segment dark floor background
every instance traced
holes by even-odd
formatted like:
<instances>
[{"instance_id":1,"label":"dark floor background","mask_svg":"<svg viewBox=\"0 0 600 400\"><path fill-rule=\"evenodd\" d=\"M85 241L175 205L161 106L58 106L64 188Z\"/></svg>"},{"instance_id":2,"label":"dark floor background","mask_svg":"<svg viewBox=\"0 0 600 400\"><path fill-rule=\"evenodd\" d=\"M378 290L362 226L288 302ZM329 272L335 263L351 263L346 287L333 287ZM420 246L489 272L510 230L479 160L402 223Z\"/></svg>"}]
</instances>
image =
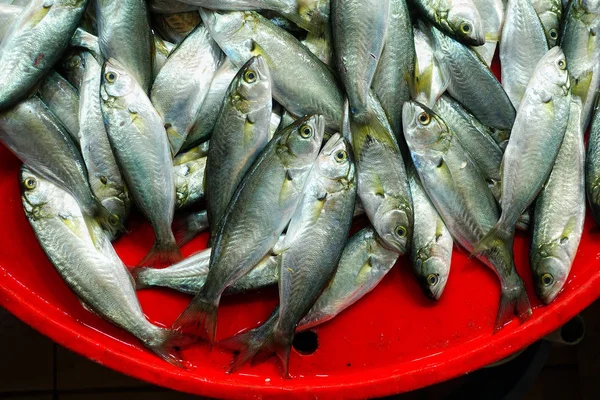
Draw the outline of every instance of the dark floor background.
<instances>
[{"instance_id":1,"label":"dark floor background","mask_svg":"<svg viewBox=\"0 0 600 400\"><path fill-rule=\"evenodd\" d=\"M27 326L0 308L0 399L5 400L122 400L176 400L191 399L196 397L159 388L112 371L82 357L56 344ZM582 313L586 326L586 337L579 345L571 347L552 345L549 357L533 386L522 398L526 400L552 400L556 399L583 400L600 400L600 300ZM428 389L395 397L402 400L431 400L444 399L449 391L460 386L466 377Z\"/></svg>"}]
</instances>

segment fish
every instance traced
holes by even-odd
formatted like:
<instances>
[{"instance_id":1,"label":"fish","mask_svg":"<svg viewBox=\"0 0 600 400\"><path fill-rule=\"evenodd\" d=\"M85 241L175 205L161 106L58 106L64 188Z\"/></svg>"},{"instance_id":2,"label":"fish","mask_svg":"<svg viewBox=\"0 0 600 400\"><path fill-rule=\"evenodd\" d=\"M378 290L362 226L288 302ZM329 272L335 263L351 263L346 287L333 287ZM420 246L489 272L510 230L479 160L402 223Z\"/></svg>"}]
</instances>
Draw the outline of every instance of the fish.
<instances>
[{"instance_id":1,"label":"fish","mask_svg":"<svg viewBox=\"0 0 600 400\"><path fill-rule=\"evenodd\" d=\"M502 212L497 222L476 247L475 252L491 248L500 243L512 246L515 226L520 216L534 201L541 191L551 172L561 146L567 127L571 97L570 84L565 57L561 48L557 46L548 51L539 63L525 92L502 162L502 186L501 204Z\"/></svg>"},{"instance_id":2,"label":"fish","mask_svg":"<svg viewBox=\"0 0 600 400\"><path fill-rule=\"evenodd\" d=\"M415 59L414 76L412 85L413 91L412 97L421 103L431 108L446 90L449 84L449 77L445 76L443 71L434 55L434 50L432 40L419 28L413 26L414 37Z\"/></svg>"},{"instance_id":3,"label":"fish","mask_svg":"<svg viewBox=\"0 0 600 400\"><path fill-rule=\"evenodd\" d=\"M569 4L565 14L562 32L560 36L560 45L565 53L572 89L573 96L579 98L583 105L582 130L586 132L591 116L597 89L600 85L600 35L600 0L573 0Z\"/></svg>"},{"instance_id":4,"label":"fish","mask_svg":"<svg viewBox=\"0 0 600 400\"><path fill-rule=\"evenodd\" d=\"M44 0L32 0L18 17L11 25L0 45L0 76L6 77L0 81L0 110L6 110L12 107L29 95L35 84L57 63L68 46L71 38L78 25L87 4L87 0L55 0L51 2Z\"/></svg>"},{"instance_id":5,"label":"fish","mask_svg":"<svg viewBox=\"0 0 600 400\"><path fill-rule=\"evenodd\" d=\"M543 26L530 0L508 0L506 14L506 19L503 27L500 45L500 52L502 84L515 109L518 109L528 84L537 65L549 49Z\"/></svg>"},{"instance_id":6,"label":"fish","mask_svg":"<svg viewBox=\"0 0 600 400\"><path fill-rule=\"evenodd\" d=\"M393 131L398 141L403 141L401 114L403 103L411 98L411 92L410 85L415 72L415 50L412 27L409 12L405 0L389 0L390 6L387 36L385 43L372 83L372 87L385 111Z\"/></svg>"},{"instance_id":7,"label":"fish","mask_svg":"<svg viewBox=\"0 0 600 400\"><path fill-rule=\"evenodd\" d=\"M585 157L584 134L581 126L582 104L576 99L571 101L568 126L554 166L546 184L535 202L533 236L530 252L530 262L536 294L544 304L549 304L555 299L564 286L569 275L583 231L585 216Z\"/></svg>"},{"instance_id":8,"label":"fish","mask_svg":"<svg viewBox=\"0 0 600 400\"><path fill-rule=\"evenodd\" d=\"M222 54L216 43L212 40L206 27L201 25L186 37L184 41L175 48L160 71L152 86L150 98L156 110L162 119L167 133L173 155L178 153L194 123L206 96L215 73L218 69Z\"/></svg>"},{"instance_id":9,"label":"fish","mask_svg":"<svg viewBox=\"0 0 600 400\"><path fill-rule=\"evenodd\" d=\"M177 213L174 219L172 227L174 235L178 246L181 247L193 240L199 233L206 231L209 227L207 211L206 210L194 211L186 211L188 210Z\"/></svg>"},{"instance_id":10,"label":"fish","mask_svg":"<svg viewBox=\"0 0 600 400\"><path fill-rule=\"evenodd\" d=\"M586 193L592 214L596 222L600 227L600 111L600 96L597 95L597 99L596 104L593 110L593 117L591 123L588 141L588 146L586 156Z\"/></svg>"},{"instance_id":11,"label":"fish","mask_svg":"<svg viewBox=\"0 0 600 400\"><path fill-rule=\"evenodd\" d=\"M0 113L0 140L32 171L68 191L76 198L87 219L91 221L94 217L98 219L104 228L116 235L122 228L122 223L117 216L109 213L96 199L88 183L86 168L80 153L75 144L57 118L37 96L33 96L19 103L15 107Z\"/></svg>"},{"instance_id":12,"label":"fish","mask_svg":"<svg viewBox=\"0 0 600 400\"><path fill-rule=\"evenodd\" d=\"M202 9L201 15L213 38L236 66L240 68L253 56L261 55L265 60L270 70L273 83L272 93L275 100L296 117L318 113L325 117L327 131L338 132L341 127L344 101L343 93L330 69L324 64L294 37L283 29L276 26L256 12L226 12L220 13ZM290 74L290 65L294 65L294 74Z\"/></svg>"},{"instance_id":13,"label":"fish","mask_svg":"<svg viewBox=\"0 0 600 400\"><path fill-rule=\"evenodd\" d=\"M331 0L331 20L336 63L350 103L350 112L356 117L364 116L368 109L368 98L374 75L381 57L387 34L390 9L390 0ZM392 85L391 81L385 84Z\"/></svg>"},{"instance_id":14,"label":"fish","mask_svg":"<svg viewBox=\"0 0 600 400\"><path fill-rule=\"evenodd\" d=\"M172 328L179 332L192 334L213 344L215 340L216 332L217 311L221 296L224 290L244 275L262 259L272 248L292 217L300 201L305 183L320 150L325 124L324 117L320 115L310 115L297 120L293 125L280 132L263 150L236 190L213 238L213 247L206 284L175 322Z\"/></svg>"},{"instance_id":15,"label":"fish","mask_svg":"<svg viewBox=\"0 0 600 400\"><path fill-rule=\"evenodd\" d=\"M559 40L560 28L563 10L563 6L561 0L530 0L539 18L544 29L549 48L556 46Z\"/></svg>"},{"instance_id":16,"label":"fish","mask_svg":"<svg viewBox=\"0 0 600 400\"><path fill-rule=\"evenodd\" d=\"M505 18L505 0L472 0L477 9L481 17L485 38L485 43L481 46L474 46L473 49L489 67L491 65L496 52L497 45L501 37L502 28Z\"/></svg>"},{"instance_id":17,"label":"fish","mask_svg":"<svg viewBox=\"0 0 600 400\"><path fill-rule=\"evenodd\" d=\"M154 325L147 320L137 299L131 276L111 245L109 238L97 223L88 221L75 199L71 194L24 167L20 172L21 197L25 214L40 244L56 270L79 299L84 307L104 319L125 330L137 338L149 349L166 361L177 366L182 366L182 360L174 346L174 338L169 330Z\"/></svg>"},{"instance_id":18,"label":"fish","mask_svg":"<svg viewBox=\"0 0 600 400\"><path fill-rule=\"evenodd\" d=\"M38 96L55 115L77 145L79 144L79 121L78 116L80 99L77 89L70 84L67 80L54 70L51 70L47 75L38 88Z\"/></svg>"},{"instance_id":19,"label":"fish","mask_svg":"<svg viewBox=\"0 0 600 400\"><path fill-rule=\"evenodd\" d=\"M495 199L478 169L456 137L443 121L430 109L413 101L405 103L403 110L404 131L413 161L424 189L456 242L496 273L501 285L501 294L498 311L494 325L494 333L498 331L513 318L513 314L523 321L530 317L532 312L523 282L515 270L512 249L512 241L494 241L490 247L473 252L478 244L494 227L500 215L500 211Z\"/></svg>"},{"instance_id":20,"label":"fish","mask_svg":"<svg viewBox=\"0 0 600 400\"><path fill-rule=\"evenodd\" d=\"M427 297L433 300L439 300L445 288L450 273L453 244L453 239L443 220L438 213L422 186L418 173L412 165L408 170L408 174L411 192L415 209L414 224L410 258L412 269L422 290Z\"/></svg>"},{"instance_id":21,"label":"fish","mask_svg":"<svg viewBox=\"0 0 600 400\"><path fill-rule=\"evenodd\" d=\"M401 254L406 254L409 249L413 225L413 208L405 165L401 151L386 117L385 113L373 95L370 98L370 117L366 123L354 120L348 113L343 131L345 137L352 142L358 176L358 196L370 221L383 242L390 248Z\"/></svg>"},{"instance_id":22,"label":"fish","mask_svg":"<svg viewBox=\"0 0 600 400\"><path fill-rule=\"evenodd\" d=\"M8 4L0 4L0 45L4 39L10 28L12 23L17 19L23 10L23 8L19 6Z\"/></svg>"},{"instance_id":23,"label":"fish","mask_svg":"<svg viewBox=\"0 0 600 400\"><path fill-rule=\"evenodd\" d=\"M152 76L154 81L162 68L166 63L169 56L174 49L176 45L164 40L157 35L153 35L154 45L155 51L154 55L153 70Z\"/></svg>"},{"instance_id":24,"label":"fish","mask_svg":"<svg viewBox=\"0 0 600 400\"><path fill-rule=\"evenodd\" d=\"M411 5L419 12L421 16L446 34L463 43L468 45L479 46L485 44L485 32L483 26L482 19L477 8L472 0L412 0Z\"/></svg>"},{"instance_id":25,"label":"fish","mask_svg":"<svg viewBox=\"0 0 600 400\"><path fill-rule=\"evenodd\" d=\"M436 58L444 71L444 75L449 77L448 93L458 101L481 122L488 127L505 131L511 129L516 115L515 109L503 88L489 68L472 49L450 38L434 27L432 27L432 32Z\"/></svg>"},{"instance_id":26,"label":"fish","mask_svg":"<svg viewBox=\"0 0 600 400\"><path fill-rule=\"evenodd\" d=\"M201 22L200 16L197 9L186 12L152 14L152 26L160 35L164 39L174 43L178 44L185 40L194 29L198 27Z\"/></svg>"},{"instance_id":27,"label":"fish","mask_svg":"<svg viewBox=\"0 0 600 400\"><path fill-rule=\"evenodd\" d=\"M293 217L283 242L273 250L281 253L279 273L279 295L280 301L277 319L236 337L229 342L228 348L234 343L239 349L230 366L229 373L234 372L261 353L275 353L281 365L284 377L289 378L288 368L289 357L296 328L301 319L308 313L319 297L334 274L350 231L356 195L356 173L349 145L340 134L335 134L324 146L309 175L301 202ZM310 244L311 250L306 252L306 244Z\"/></svg>"},{"instance_id":28,"label":"fish","mask_svg":"<svg viewBox=\"0 0 600 400\"><path fill-rule=\"evenodd\" d=\"M110 212L118 217L123 224L129 215L131 203L127 189L112 149L104 123L101 105L100 93L102 74L102 67L91 53L85 51L80 54L83 65L83 76L79 90L80 98L78 113L78 118L80 122L79 139L83 159L86 167L88 180L92 191L101 204Z\"/></svg>"},{"instance_id":29,"label":"fish","mask_svg":"<svg viewBox=\"0 0 600 400\"><path fill-rule=\"evenodd\" d=\"M272 108L272 91L271 76L266 62L261 56L252 58L242 67L229 86L226 96L215 125L215 129L211 137L206 166L206 199L209 224L211 228L211 237L215 236L218 230L218 226L238 186L257 158L269 141L269 133Z\"/></svg>"},{"instance_id":30,"label":"fish","mask_svg":"<svg viewBox=\"0 0 600 400\"><path fill-rule=\"evenodd\" d=\"M213 131L222 105L231 82L239 70L229 58L225 58L215 73L203 102L193 125L183 145L181 150L186 150L205 142L211 137Z\"/></svg>"},{"instance_id":31,"label":"fish","mask_svg":"<svg viewBox=\"0 0 600 400\"><path fill-rule=\"evenodd\" d=\"M155 242L149 253L141 260L140 265L148 266L170 264L180 261L182 257L171 230L176 198L172 157L168 140L161 118L152 105L144 89L117 60L109 59L104 64L100 94L102 114L110 143L133 202L150 222L155 232Z\"/></svg>"},{"instance_id":32,"label":"fish","mask_svg":"<svg viewBox=\"0 0 600 400\"><path fill-rule=\"evenodd\" d=\"M101 53L104 60L114 59L122 65L140 85L147 94L151 87L153 72L153 37L146 2L137 0L95 0L98 35Z\"/></svg>"},{"instance_id":33,"label":"fish","mask_svg":"<svg viewBox=\"0 0 600 400\"><path fill-rule=\"evenodd\" d=\"M189 207L202 201L205 197L205 188L204 190L206 175L207 157L202 157L179 165L174 165L175 182L176 192L176 209L181 209Z\"/></svg>"},{"instance_id":34,"label":"fish","mask_svg":"<svg viewBox=\"0 0 600 400\"><path fill-rule=\"evenodd\" d=\"M310 33L307 34L305 39L300 42L306 47L325 64L331 68L335 68L334 64L334 57L333 48L331 28L330 30L328 27L322 35L318 35Z\"/></svg>"}]
</instances>

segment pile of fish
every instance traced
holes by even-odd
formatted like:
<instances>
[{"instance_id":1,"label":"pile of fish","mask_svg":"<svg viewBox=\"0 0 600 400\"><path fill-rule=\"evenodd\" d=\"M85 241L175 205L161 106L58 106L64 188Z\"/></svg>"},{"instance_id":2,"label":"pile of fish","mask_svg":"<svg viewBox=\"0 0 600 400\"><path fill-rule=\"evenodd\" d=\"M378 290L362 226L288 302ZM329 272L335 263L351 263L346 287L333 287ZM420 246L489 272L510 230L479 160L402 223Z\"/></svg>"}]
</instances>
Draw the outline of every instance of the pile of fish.
<instances>
[{"instance_id":1,"label":"pile of fish","mask_svg":"<svg viewBox=\"0 0 600 400\"><path fill-rule=\"evenodd\" d=\"M600 82L600 0L270 0L51 0L1 1L0 11L0 139L24 164L20 173L23 209L40 243L56 269L88 309L136 336L143 344L174 365L183 365L178 349L198 341L215 344L219 303L223 295L279 285L279 304L267 321L257 328L216 343L235 352L230 371L275 354L286 377L294 333L328 321L372 290L402 255L406 255L425 294L435 301L441 297L448 279L454 242L494 271L502 286L495 331L517 316L522 321L532 315L528 296L513 263L513 240L516 229L532 232L530 262L536 294L546 305L555 299L567 280L583 230L586 193L596 220L600 223L600 113L594 103ZM169 330L146 321L135 292L146 287L166 287L195 296ZM151 223L156 237L153 248L130 272L113 249L134 207ZM179 248L207 229L210 247L184 260ZM489 69L498 49L502 84ZM349 237L355 217L362 218L362 229ZM583 136L591 122L587 158Z\"/></svg>"}]
</instances>

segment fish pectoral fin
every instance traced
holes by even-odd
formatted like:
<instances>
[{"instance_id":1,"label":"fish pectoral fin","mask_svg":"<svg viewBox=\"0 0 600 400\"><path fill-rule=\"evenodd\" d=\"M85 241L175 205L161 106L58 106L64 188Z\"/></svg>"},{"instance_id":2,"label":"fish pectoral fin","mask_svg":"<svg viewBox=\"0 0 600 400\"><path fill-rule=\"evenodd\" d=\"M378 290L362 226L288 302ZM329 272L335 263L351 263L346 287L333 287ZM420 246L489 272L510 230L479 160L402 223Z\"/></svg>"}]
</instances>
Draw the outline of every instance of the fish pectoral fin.
<instances>
[{"instance_id":1,"label":"fish pectoral fin","mask_svg":"<svg viewBox=\"0 0 600 400\"><path fill-rule=\"evenodd\" d=\"M561 235L559 240L566 239L568 239L575 229L577 225L576 217L573 216L568 220Z\"/></svg>"}]
</instances>

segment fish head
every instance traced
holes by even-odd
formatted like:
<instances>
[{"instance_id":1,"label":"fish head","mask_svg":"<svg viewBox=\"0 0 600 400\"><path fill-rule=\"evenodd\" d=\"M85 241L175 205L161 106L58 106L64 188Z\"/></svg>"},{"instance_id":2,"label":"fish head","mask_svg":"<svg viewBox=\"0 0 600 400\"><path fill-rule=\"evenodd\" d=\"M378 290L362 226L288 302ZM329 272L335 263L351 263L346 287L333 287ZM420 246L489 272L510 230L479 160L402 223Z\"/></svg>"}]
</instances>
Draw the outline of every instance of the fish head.
<instances>
[{"instance_id":1,"label":"fish head","mask_svg":"<svg viewBox=\"0 0 600 400\"><path fill-rule=\"evenodd\" d=\"M463 41L468 44L477 46L485 44L485 33L481 17L476 7L470 2L460 2L449 9L448 14L447 21L450 28L454 33L458 37Z\"/></svg>"},{"instance_id":2,"label":"fish head","mask_svg":"<svg viewBox=\"0 0 600 400\"><path fill-rule=\"evenodd\" d=\"M417 259L414 266L418 280L423 291L427 296L433 300L439 300L445 288L449 274L449 255L442 253L446 253L445 249L435 244L427 248L419 250Z\"/></svg>"},{"instance_id":3,"label":"fish head","mask_svg":"<svg viewBox=\"0 0 600 400\"><path fill-rule=\"evenodd\" d=\"M430 109L423 104L413 101L407 101L403 107L402 116L405 139L411 151L417 151L434 146L448 129L444 122Z\"/></svg>"},{"instance_id":4,"label":"fish head","mask_svg":"<svg viewBox=\"0 0 600 400\"><path fill-rule=\"evenodd\" d=\"M342 184L343 187L350 185L355 181L355 166L352 154L347 141L337 132L329 139L321 151L317 159L316 166L322 175L328 179Z\"/></svg>"},{"instance_id":5,"label":"fish head","mask_svg":"<svg viewBox=\"0 0 600 400\"><path fill-rule=\"evenodd\" d=\"M313 163L314 162L321 147L324 133L325 123L324 117L320 115L308 115L297 120L280 134L280 143L286 147L287 151L291 156L288 160L288 166L292 168L306 166L307 162Z\"/></svg>"},{"instance_id":6,"label":"fish head","mask_svg":"<svg viewBox=\"0 0 600 400\"><path fill-rule=\"evenodd\" d=\"M376 215L374 225L375 230L379 233L384 243L390 248L402 255L407 253L410 239L412 235L412 218L409 218L409 213L404 209L399 206L388 211Z\"/></svg>"},{"instance_id":7,"label":"fish head","mask_svg":"<svg viewBox=\"0 0 600 400\"><path fill-rule=\"evenodd\" d=\"M35 220L48 218L52 218L65 208L61 206L62 202L70 200L76 202L71 196L65 196L66 193L50 182L40 177L24 166L20 170L19 176L22 200L25 212L28 218Z\"/></svg>"},{"instance_id":8,"label":"fish head","mask_svg":"<svg viewBox=\"0 0 600 400\"><path fill-rule=\"evenodd\" d=\"M542 247L536 252L532 258L532 264L534 287L537 295L544 304L549 304L554 300L562 289L566 281L571 268L571 259L563 247L558 243L553 243Z\"/></svg>"},{"instance_id":9,"label":"fish head","mask_svg":"<svg viewBox=\"0 0 600 400\"><path fill-rule=\"evenodd\" d=\"M563 51L558 45L549 50L538 64L536 71L543 79L551 84L551 85L560 87L563 90L568 90L570 86L568 71L567 61Z\"/></svg>"},{"instance_id":10,"label":"fish head","mask_svg":"<svg viewBox=\"0 0 600 400\"><path fill-rule=\"evenodd\" d=\"M263 100L271 100L271 77L267 64L262 56L256 56L247 61L245 65L240 70L234 79L235 85L235 94L241 98L248 101L255 102Z\"/></svg>"},{"instance_id":11,"label":"fish head","mask_svg":"<svg viewBox=\"0 0 600 400\"><path fill-rule=\"evenodd\" d=\"M104 64L102 76L102 95L106 95L113 98L120 98L126 96L134 90L136 84L135 80L119 62L114 59L109 59Z\"/></svg>"}]
</instances>

